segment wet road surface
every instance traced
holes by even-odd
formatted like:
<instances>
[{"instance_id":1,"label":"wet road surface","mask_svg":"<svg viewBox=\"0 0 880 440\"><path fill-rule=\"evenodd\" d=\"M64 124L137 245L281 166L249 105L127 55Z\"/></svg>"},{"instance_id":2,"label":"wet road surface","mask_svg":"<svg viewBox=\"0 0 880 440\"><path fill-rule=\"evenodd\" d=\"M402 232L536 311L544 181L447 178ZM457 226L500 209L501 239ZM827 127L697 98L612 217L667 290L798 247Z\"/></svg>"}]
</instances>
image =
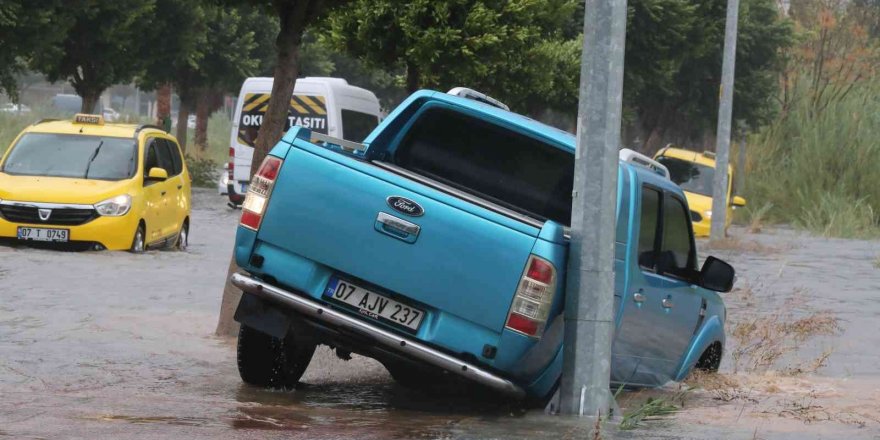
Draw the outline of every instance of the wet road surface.
<instances>
[{"instance_id":1,"label":"wet road surface","mask_svg":"<svg viewBox=\"0 0 880 440\"><path fill-rule=\"evenodd\" d=\"M0 438L362 438L586 438L591 427L579 420L526 411L514 403L466 395L433 395L397 387L379 363L359 357L343 362L327 350L320 350L303 378L304 386L294 392L266 391L241 384L235 368L234 341L212 337L238 214L225 207L223 199L209 191L196 192L189 251L151 251L144 255L113 252L70 253L0 246ZM732 294L727 298L730 320L789 307L795 314L827 309L841 319L842 335L808 340L793 357L809 358L830 346L835 350L817 373L795 377L768 372L735 374L750 396L724 401L705 391L691 392L681 413L631 431L617 432L610 426L604 438L880 438L880 420L873 420L880 405L880 301L880 270L872 265L880 253L879 242L816 239L784 231L743 237L745 243L760 243L757 247L709 252L733 262L752 295ZM674 385L664 390L625 394L620 398L625 410L650 396L669 395ZM818 406L818 416L805 424L802 413ZM728 354L721 371L733 375L733 361Z\"/></svg>"}]
</instances>

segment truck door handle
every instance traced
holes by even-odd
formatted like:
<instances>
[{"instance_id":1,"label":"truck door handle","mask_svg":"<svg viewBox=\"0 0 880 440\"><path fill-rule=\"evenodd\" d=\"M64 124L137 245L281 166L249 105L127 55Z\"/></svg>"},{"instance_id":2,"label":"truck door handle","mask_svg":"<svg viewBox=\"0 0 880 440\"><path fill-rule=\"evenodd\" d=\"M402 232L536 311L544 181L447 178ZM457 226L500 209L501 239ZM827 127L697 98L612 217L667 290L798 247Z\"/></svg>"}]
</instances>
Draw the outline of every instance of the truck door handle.
<instances>
[{"instance_id":1,"label":"truck door handle","mask_svg":"<svg viewBox=\"0 0 880 440\"><path fill-rule=\"evenodd\" d=\"M637 292L633 294L633 298L634 302L638 303L642 303L644 302L646 298L644 294L639 292Z\"/></svg>"},{"instance_id":2,"label":"truck door handle","mask_svg":"<svg viewBox=\"0 0 880 440\"><path fill-rule=\"evenodd\" d=\"M662 299L661 303L663 308L668 309L670 309L674 307L673 301L672 301L671 297L667 297L667 298Z\"/></svg>"},{"instance_id":3,"label":"truck door handle","mask_svg":"<svg viewBox=\"0 0 880 440\"><path fill-rule=\"evenodd\" d=\"M166 196L166 191L161 191L160 195L164 196L165 194Z\"/></svg>"},{"instance_id":4,"label":"truck door handle","mask_svg":"<svg viewBox=\"0 0 880 440\"><path fill-rule=\"evenodd\" d=\"M182 184L178 185L177 184L177 188L178 190L182 189Z\"/></svg>"},{"instance_id":5,"label":"truck door handle","mask_svg":"<svg viewBox=\"0 0 880 440\"><path fill-rule=\"evenodd\" d=\"M376 219L374 227L376 231L409 243L414 243L420 232L420 226L411 222L399 218L383 212L379 212Z\"/></svg>"}]
</instances>

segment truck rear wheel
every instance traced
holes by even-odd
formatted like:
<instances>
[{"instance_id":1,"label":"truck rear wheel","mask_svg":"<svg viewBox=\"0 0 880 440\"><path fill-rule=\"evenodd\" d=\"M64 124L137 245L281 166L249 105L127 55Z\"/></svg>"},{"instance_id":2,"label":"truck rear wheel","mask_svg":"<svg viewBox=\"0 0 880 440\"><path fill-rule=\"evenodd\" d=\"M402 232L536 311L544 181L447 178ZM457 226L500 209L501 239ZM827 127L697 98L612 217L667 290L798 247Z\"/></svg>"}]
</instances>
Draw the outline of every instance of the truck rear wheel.
<instances>
[{"instance_id":1,"label":"truck rear wheel","mask_svg":"<svg viewBox=\"0 0 880 440\"><path fill-rule=\"evenodd\" d=\"M244 382L252 385L264 387L290 389L296 386L309 364L316 348L315 344L304 344L298 343L292 338L279 339L266 334L245 325L241 325L237 347L237 363L240 376Z\"/></svg>"},{"instance_id":2,"label":"truck rear wheel","mask_svg":"<svg viewBox=\"0 0 880 440\"><path fill-rule=\"evenodd\" d=\"M414 389L429 390L436 387L443 388L443 385L449 383L450 379L441 373L434 371L427 371L403 362L388 362L383 364L396 383L404 387Z\"/></svg>"}]
</instances>

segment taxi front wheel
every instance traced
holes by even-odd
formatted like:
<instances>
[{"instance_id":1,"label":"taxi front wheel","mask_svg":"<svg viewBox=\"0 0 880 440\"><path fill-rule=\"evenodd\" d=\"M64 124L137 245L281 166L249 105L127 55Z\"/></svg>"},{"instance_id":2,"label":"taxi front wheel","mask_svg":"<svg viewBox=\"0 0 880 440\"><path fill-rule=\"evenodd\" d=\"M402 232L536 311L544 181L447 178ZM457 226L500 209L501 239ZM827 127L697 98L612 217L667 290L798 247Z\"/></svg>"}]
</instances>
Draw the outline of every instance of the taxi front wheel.
<instances>
[{"instance_id":1,"label":"taxi front wheel","mask_svg":"<svg viewBox=\"0 0 880 440\"><path fill-rule=\"evenodd\" d=\"M131 245L130 252L135 253L143 253L145 249L145 229L143 225L144 224L140 224L136 231Z\"/></svg>"},{"instance_id":2,"label":"taxi front wheel","mask_svg":"<svg viewBox=\"0 0 880 440\"><path fill-rule=\"evenodd\" d=\"M182 225L175 246L176 250L185 251L188 246L188 232L189 226L188 222Z\"/></svg>"}]
</instances>

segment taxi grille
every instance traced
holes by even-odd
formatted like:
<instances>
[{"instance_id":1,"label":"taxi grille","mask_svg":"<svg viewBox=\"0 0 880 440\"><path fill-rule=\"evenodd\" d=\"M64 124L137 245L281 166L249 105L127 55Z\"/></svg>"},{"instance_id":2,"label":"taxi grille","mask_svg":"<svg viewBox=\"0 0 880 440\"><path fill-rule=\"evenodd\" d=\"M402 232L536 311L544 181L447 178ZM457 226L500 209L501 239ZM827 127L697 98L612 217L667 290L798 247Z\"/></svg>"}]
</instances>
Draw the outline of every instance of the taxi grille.
<instances>
[{"instance_id":1,"label":"taxi grille","mask_svg":"<svg viewBox=\"0 0 880 440\"><path fill-rule=\"evenodd\" d=\"M0 205L0 215L9 222L23 223L57 225L65 225L72 226L84 224L98 217L97 212L92 208L53 208L46 221L42 220L41 221L37 207L30 206L8 205Z\"/></svg>"}]
</instances>

